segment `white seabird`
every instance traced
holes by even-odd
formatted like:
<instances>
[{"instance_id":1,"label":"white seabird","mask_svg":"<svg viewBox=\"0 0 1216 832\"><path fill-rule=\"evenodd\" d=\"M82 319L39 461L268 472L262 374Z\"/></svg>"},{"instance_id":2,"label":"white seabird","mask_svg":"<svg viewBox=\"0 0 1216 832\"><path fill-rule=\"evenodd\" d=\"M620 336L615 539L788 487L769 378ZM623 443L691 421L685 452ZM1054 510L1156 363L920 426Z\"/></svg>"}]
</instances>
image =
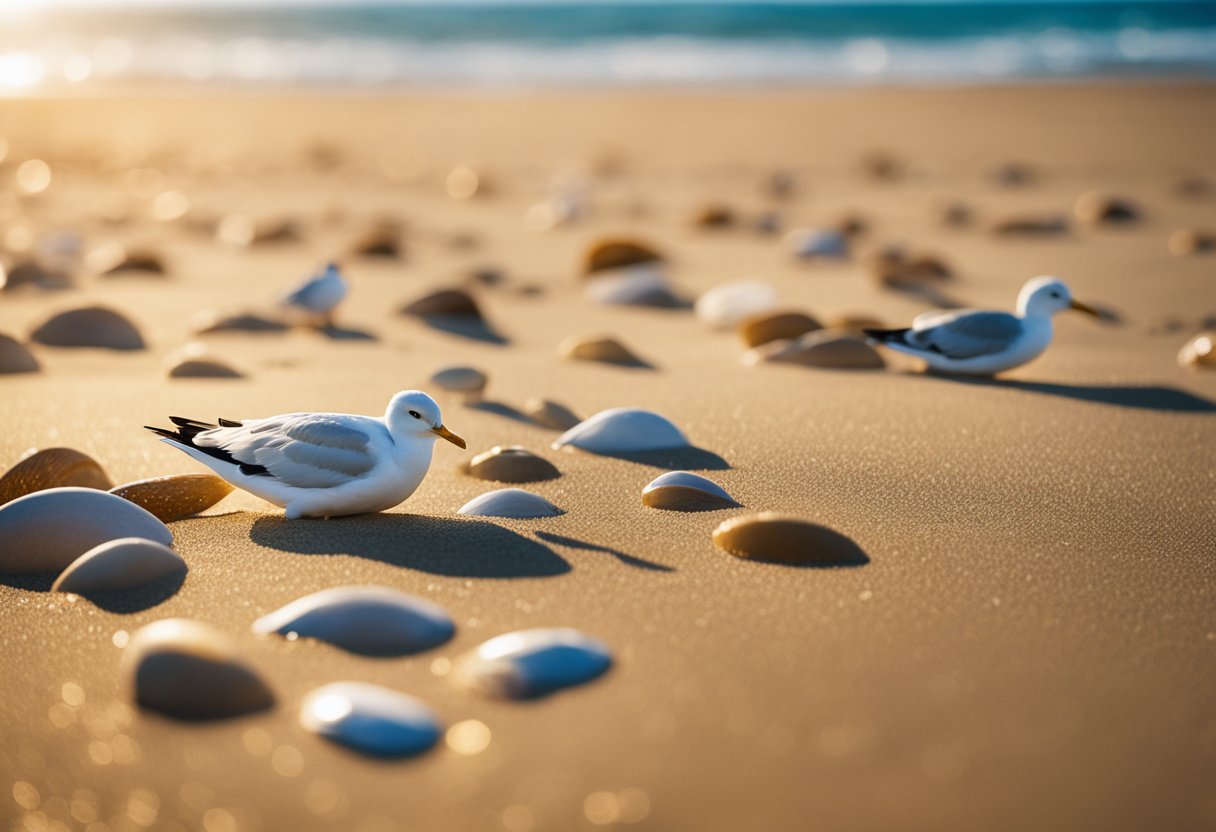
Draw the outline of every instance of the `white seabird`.
<instances>
[{"instance_id":1,"label":"white seabird","mask_svg":"<svg viewBox=\"0 0 1216 832\"><path fill-rule=\"evenodd\" d=\"M912 327L899 329L865 329L865 333L876 342L903 353L924 359L933 369L954 374L990 375L1021 366L1039 356L1050 344L1053 334L1052 315L1070 308L1101 317L1097 310L1072 298L1070 291L1062 281L1053 277L1039 277L1026 282L1019 295L1016 314L994 311L960 310L925 313L915 318Z\"/></svg>"},{"instance_id":2,"label":"white seabird","mask_svg":"<svg viewBox=\"0 0 1216 832\"><path fill-rule=\"evenodd\" d=\"M336 263L329 263L322 271L306 280L279 298L279 305L290 312L301 314L310 321L331 325L333 320L333 312L348 294L349 286Z\"/></svg>"},{"instance_id":3,"label":"white seabird","mask_svg":"<svg viewBox=\"0 0 1216 832\"><path fill-rule=\"evenodd\" d=\"M420 390L398 392L391 400L383 417L328 413L293 413L261 419L218 420L218 425L179 417L170 417L177 429L147 428L208 467L231 484L285 509L287 519L335 516L382 511L403 502L418 488L428 471L436 438L443 438L465 449L465 440L445 428L437 402Z\"/></svg>"}]
</instances>

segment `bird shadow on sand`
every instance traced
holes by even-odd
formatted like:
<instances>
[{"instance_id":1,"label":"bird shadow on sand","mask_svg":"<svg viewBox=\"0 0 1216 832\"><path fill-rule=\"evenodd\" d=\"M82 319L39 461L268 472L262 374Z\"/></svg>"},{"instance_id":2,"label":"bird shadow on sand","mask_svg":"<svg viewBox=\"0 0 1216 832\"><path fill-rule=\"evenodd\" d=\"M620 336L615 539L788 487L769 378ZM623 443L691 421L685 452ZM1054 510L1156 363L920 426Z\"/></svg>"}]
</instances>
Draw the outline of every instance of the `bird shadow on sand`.
<instances>
[{"instance_id":1,"label":"bird shadow on sand","mask_svg":"<svg viewBox=\"0 0 1216 832\"><path fill-rule=\"evenodd\" d=\"M254 543L271 549L305 555L348 555L448 577L479 578L516 578L557 576L571 571L571 565L547 546L502 527L484 521L397 514L374 514L329 519L288 520L276 516L261 517L253 523L249 536Z\"/></svg>"},{"instance_id":2,"label":"bird shadow on sand","mask_svg":"<svg viewBox=\"0 0 1216 832\"><path fill-rule=\"evenodd\" d=\"M723 457L705 449L690 446L678 448L644 451L596 452L596 455L632 462L643 465L670 470L728 470L732 467Z\"/></svg>"},{"instance_id":3,"label":"bird shadow on sand","mask_svg":"<svg viewBox=\"0 0 1216 832\"><path fill-rule=\"evenodd\" d=\"M471 316L455 315L429 315L418 318L431 328L450 334L485 343L506 346L510 340L501 334L485 321Z\"/></svg>"},{"instance_id":4,"label":"bird shadow on sand","mask_svg":"<svg viewBox=\"0 0 1216 832\"><path fill-rule=\"evenodd\" d=\"M1216 402L1174 387L1155 385L1074 385L983 377L952 376L941 374L925 373L936 379L979 387L1002 388L1134 409L1167 412L1216 413Z\"/></svg>"},{"instance_id":5,"label":"bird shadow on sand","mask_svg":"<svg viewBox=\"0 0 1216 832\"><path fill-rule=\"evenodd\" d=\"M675 568L628 554L612 548L573 538L542 531L534 532L538 538L552 544L578 550L599 552L611 555L626 565L645 570L660 572L675 572Z\"/></svg>"},{"instance_id":6,"label":"bird shadow on sand","mask_svg":"<svg viewBox=\"0 0 1216 832\"><path fill-rule=\"evenodd\" d=\"M186 577L186 573L182 572L141 586L123 590L113 590L102 592L76 593L106 611L119 614L131 614L152 608L166 601L178 592ZM58 573L17 574L0 572L0 583L19 589L40 592L50 592Z\"/></svg>"}]
</instances>

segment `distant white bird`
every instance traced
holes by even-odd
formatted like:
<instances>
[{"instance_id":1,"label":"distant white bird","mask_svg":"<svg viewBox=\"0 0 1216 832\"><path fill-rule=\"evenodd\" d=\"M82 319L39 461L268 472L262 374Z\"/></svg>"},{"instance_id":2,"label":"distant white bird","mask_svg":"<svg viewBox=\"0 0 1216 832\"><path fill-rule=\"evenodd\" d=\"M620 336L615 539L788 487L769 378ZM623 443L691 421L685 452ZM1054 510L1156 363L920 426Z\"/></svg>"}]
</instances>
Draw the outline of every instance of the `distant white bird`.
<instances>
[{"instance_id":1,"label":"distant white bird","mask_svg":"<svg viewBox=\"0 0 1216 832\"><path fill-rule=\"evenodd\" d=\"M334 311L348 294L349 286L336 263L329 263L321 272L311 277L280 297L279 305L289 311L303 316L310 322L320 322L326 325L332 325Z\"/></svg>"},{"instance_id":2,"label":"distant white bird","mask_svg":"<svg viewBox=\"0 0 1216 832\"><path fill-rule=\"evenodd\" d=\"M466 441L443 426L439 405L425 392L410 389L393 396L383 418L334 413L294 413L262 419L218 420L218 425L179 417L170 417L177 429L147 428L213 470L226 481L285 509L287 519L334 516L382 511L403 502L419 487L429 468L435 439L442 437L463 449Z\"/></svg>"},{"instance_id":3,"label":"distant white bird","mask_svg":"<svg viewBox=\"0 0 1216 832\"><path fill-rule=\"evenodd\" d=\"M922 358L934 369L955 374L990 375L1025 364L1037 357L1049 346L1053 335L1052 316L1056 313L1071 308L1099 317L1101 313L1091 307L1073 299L1067 286L1055 277L1039 277L1026 282L1019 295L1016 315L1004 312L964 310L925 313L915 318L911 328L895 329L865 329L866 334L875 341L900 352Z\"/></svg>"}]
</instances>

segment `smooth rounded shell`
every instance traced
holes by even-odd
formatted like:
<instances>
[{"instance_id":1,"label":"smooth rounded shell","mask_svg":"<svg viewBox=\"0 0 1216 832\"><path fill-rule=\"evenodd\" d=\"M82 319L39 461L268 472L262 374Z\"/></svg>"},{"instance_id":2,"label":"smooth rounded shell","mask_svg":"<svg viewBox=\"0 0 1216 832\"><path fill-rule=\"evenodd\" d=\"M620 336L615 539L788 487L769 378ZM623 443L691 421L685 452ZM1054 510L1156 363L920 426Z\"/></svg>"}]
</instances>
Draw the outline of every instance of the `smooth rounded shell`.
<instances>
[{"instance_id":1,"label":"smooth rounded shell","mask_svg":"<svg viewBox=\"0 0 1216 832\"><path fill-rule=\"evenodd\" d=\"M84 453L68 448L50 448L35 452L23 458L0 478L0 505L35 492L58 487L75 487L107 490L113 485L101 465Z\"/></svg>"},{"instance_id":2,"label":"smooth rounded shell","mask_svg":"<svg viewBox=\"0 0 1216 832\"><path fill-rule=\"evenodd\" d=\"M286 323L252 312L231 314L222 314L212 310L204 310L194 319L194 330L196 334L206 334L228 332L260 333L283 332L289 328Z\"/></svg>"},{"instance_id":3,"label":"smooth rounded shell","mask_svg":"<svg viewBox=\"0 0 1216 832\"><path fill-rule=\"evenodd\" d=\"M229 640L206 624L188 619L165 619L145 626L133 634L123 654L123 663L132 685L135 699L141 706L176 718L197 720L230 717L265 709L274 703L274 695L256 672L240 660Z\"/></svg>"},{"instance_id":4,"label":"smooth rounded shell","mask_svg":"<svg viewBox=\"0 0 1216 832\"><path fill-rule=\"evenodd\" d=\"M796 518L769 513L732 518L721 523L713 533L714 544L736 557L752 560L792 564L847 565L867 562L865 556L852 540L827 527Z\"/></svg>"},{"instance_id":5,"label":"smooth rounded shell","mask_svg":"<svg viewBox=\"0 0 1216 832\"><path fill-rule=\"evenodd\" d=\"M608 337L586 337L576 336L566 339L559 347L559 352L565 359L574 360L593 361L624 365L638 365L643 362L630 350L614 338Z\"/></svg>"},{"instance_id":6,"label":"smooth rounded shell","mask_svg":"<svg viewBox=\"0 0 1216 832\"><path fill-rule=\"evenodd\" d=\"M535 398L528 400L523 411L532 421L541 426L557 430L566 430L578 424L581 420L574 412L562 405L547 399Z\"/></svg>"},{"instance_id":7,"label":"smooth rounded shell","mask_svg":"<svg viewBox=\"0 0 1216 832\"><path fill-rule=\"evenodd\" d=\"M556 516L562 514L562 510L543 497L517 488L508 488L489 492L473 499L460 508L457 513L463 515L529 519Z\"/></svg>"},{"instance_id":8,"label":"smooth rounded shell","mask_svg":"<svg viewBox=\"0 0 1216 832\"><path fill-rule=\"evenodd\" d=\"M707 291L698 298L694 306L695 314L704 322L717 329L729 329L735 327L744 319L764 313L776 307L778 300L776 289L770 284L760 281L740 281L717 286Z\"/></svg>"},{"instance_id":9,"label":"smooth rounded shell","mask_svg":"<svg viewBox=\"0 0 1216 832\"><path fill-rule=\"evenodd\" d=\"M206 345L199 343L190 343L169 354L164 361L164 365L170 378L242 378L243 373L229 365L226 361L213 354Z\"/></svg>"},{"instance_id":10,"label":"smooth rounded shell","mask_svg":"<svg viewBox=\"0 0 1216 832\"><path fill-rule=\"evenodd\" d=\"M40 365L28 348L10 336L0 333L0 374L12 374L34 372L40 370Z\"/></svg>"},{"instance_id":11,"label":"smooth rounded shell","mask_svg":"<svg viewBox=\"0 0 1216 832\"><path fill-rule=\"evenodd\" d=\"M1216 250L1216 234L1206 232L1191 228L1185 228L1174 231L1169 237L1167 246L1169 251L1176 256L1187 256Z\"/></svg>"},{"instance_id":12,"label":"smooth rounded shell","mask_svg":"<svg viewBox=\"0 0 1216 832\"><path fill-rule=\"evenodd\" d=\"M234 490L233 486L217 476L210 474L184 474L147 479L124 484L111 489L112 493L143 508L163 522L171 522L196 515L213 506Z\"/></svg>"},{"instance_id":13,"label":"smooth rounded shell","mask_svg":"<svg viewBox=\"0 0 1216 832\"><path fill-rule=\"evenodd\" d=\"M792 341L775 342L752 349L744 357L745 363L754 364L762 362L779 363L789 363L831 369L882 369L886 364L877 351L863 340L851 334L832 332L824 330L810 333Z\"/></svg>"},{"instance_id":14,"label":"smooth rounded shell","mask_svg":"<svg viewBox=\"0 0 1216 832\"><path fill-rule=\"evenodd\" d=\"M300 724L307 730L361 752L379 757L396 758L420 753L432 747L440 738L441 726L433 711L418 699L378 685L359 682L335 682L316 689L309 693L302 702L299 717Z\"/></svg>"},{"instance_id":15,"label":"smooth rounded shell","mask_svg":"<svg viewBox=\"0 0 1216 832\"><path fill-rule=\"evenodd\" d=\"M75 487L45 489L22 497L0 507L0 572L59 572L81 555L99 544L126 537L141 537L167 545L172 545L172 533L161 521L140 507L105 491Z\"/></svg>"},{"instance_id":16,"label":"smooth rounded shell","mask_svg":"<svg viewBox=\"0 0 1216 832\"><path fill-rule=\"evenodd\" d=\"M1184 366L1192 366L1208 368L1216 367L1216 332L1204 332L1194 337L1184 345L1178 356L1179 363Z\"/></svg>"},{"instance_id":17,"label":"smooth rounded shell","mask_svg":"<svg viewBox=\"0 0 1216 832\"><path fill-rule=\"evenodd\" d=\"M645 263L657 262L663 259L657 250L647 244L640 241L621 238L602 240L590 247L584 258L584 274L594 276L599 272Z\"/></svg>"},{"instance_id":18,"label":"smooth rounded shell","mask_svg":"<svg viewBox=\"0 0 1216 832\"><path fill-rule=\"evenodd\" d=\"M486 374L476 368L464 366L457 366L442 369L433 374L429 380L444 390L473 394L479 394L484 390L488 382L488 378Z\"/></svg>"},{"instance_id":19,"label":"smooth rounded shell","mask_svg":"<svg viewBox=\"0 0 1216 832\"><path fill-rule=\"evenodd\" d=\"M787 340L796 338L806 333L820 329L821 325L817 320L801 312L780 312L749 317L740 323L737 333L748 347L752 347L778 340Z\"/></svg>"},{"instance_id":20,"label":"smooth rounded shell","mask_svg":"<svg viewBox=\"0 0 1216 832\"><path fill-rule=\"evenodd\" d=\"M34 330L30 337L32 341L51 346L68 347L90 347L129 351L145 349L145 343L137 328L125 317L116 311L100 306L93 306L70 310L54 315Z\"/></svg>"},{"instance_id":21,"label":"smooth rounded shell","mask_svg":"<svg viewBox=\"0 0 1216 832\"><path fill-rule=\"evenodd\" d=\"M454 675L458 683L490 695L508 698L536 698L560 689L588 682L606 672L612 664L611 653L606 645L573 628L539 628L508 633L486 641L473 651L460 659Z\"/></svg>"},{"instance_id":22,"label":"smooth rounded shell","mask_svg":"<svg viewBox=\"0 0 1216 832\"><path fill-rule=\"evenodd\" d=\"M161 543L141 538L123 538L98 545L72 562L57 579L52 587L54 591L69 592L87 596L93 593L128 590L187 572L187 564L176 552Z\"/></svg>"},{"instance_id":23,"label":"smooth rounded shell","mask_svg":"<svg viewBox=\"0 0 1216 832\"><path fill-rule=\"evenodd\" d=\"M660 509L682 511L705 511L733 507L740 505L722 487L707 478L685 471L671 471L657 477L644 488L642 494L642 503L647 506Z\"/></svg>"},{"instance_id":24,"label":"smooth rounded shell","mask_svg":"<svg viewBox=\"0 0 1216 832\"><path fill-rule=\"evenodd\" d=\"M690 443L680 430L668 419L651 411L633 408L614 408L597 413L564 433L552 445L554 449L569 446L592 452L629 452L659 450L688 447Z\"/></svg>"},{"instance_id":25,"label":"smooth rounded shell","mask_svg":"<svg viewBox=\"0 0 1216 832\"><path fill-rule=\"evenodd\" d=\"M1094 192L1084 194L1078 199L1074 208L1074 213L1079 220L1093 224L1131 222L1139 219L1140 213L1136 205L1126 199Z\"/></svg>"},{"instance_id":26,"label":"smooth rounded shell","mask_svg":"<svg viewBox=\"0 0 1216 832\"><path fill-rule=\"evenodd\" d=\"M436 316L458 316L476 318L482 318L481 312L475 300L467 292L457 289L446 289L430 293L412 302L401 308L401 314L421 317Z\"/></svg>"},{"instance_id":27,"label":"smooth rounded shell","mask_svg":"<svg viewBox=\"0 0 1216 832\"><path fill-rule=\"evenodd\" d=\"M466 469L466 473L478 479L491 481L515 483L533 482L553 479L560 476L559 470L549 461L519 446L496 446L472 458Z\"/></svg>"},{"instance_id":28,"label":"smooth rounded shell","mask_svg":"<svg viewBox=\"0 0 1216 832\"><path fill-rule=\"evenodd\" d=\"M656 261L628 266L600 273L595 280L587 282L585 293L590 300L604 305L645 306L663 308L677 307L681 302L672 289L662 264Z\"/></svg>"},{"instance_id":29,"label":"smooth rounded shell","mask_svg":"<svg viewBox=\"0 0 1216 832\"><path fill-rule=\"evenodd\" d=\"M804 258L842 258L848 256L848 240L844 233L833 229L818 230L814 229L797 229L788 233L785 239L786 244L796 256Z\"/></svg>"}]
</instances>

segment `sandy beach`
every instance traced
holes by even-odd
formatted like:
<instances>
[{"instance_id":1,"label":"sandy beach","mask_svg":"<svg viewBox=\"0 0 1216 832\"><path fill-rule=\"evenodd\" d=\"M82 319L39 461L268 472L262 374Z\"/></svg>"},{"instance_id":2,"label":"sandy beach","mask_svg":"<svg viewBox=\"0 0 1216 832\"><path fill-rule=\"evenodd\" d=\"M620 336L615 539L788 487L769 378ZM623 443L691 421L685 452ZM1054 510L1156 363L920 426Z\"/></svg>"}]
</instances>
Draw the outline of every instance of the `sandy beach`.
<instances>
[{"instance_id":1,"label":"sandy beach","mask_svg":"<svg viewBox=\"0 0 1216 832\"><path fill-rule=\"evenodd\" d=\"M1216 190L1184 198L1174 188L1180 177L1216 178L1216 86L1109 82L985 88L475 94L137 93L0 100L0 255L11 266L48 232L77 231L87 252L111 242L160 254L165 275L98 276L79 266L73 290L0 292L0 332L22 340L52 312L99 303L126 314L148 342L141 352L31 346L41 372L0 377L0 470L31 448L72 447L96 458L116 483L204 469L142 429L173 416L245 418L307 410L378 414L399 389L430 389L468 451L440 442L428 479L408 502L382 515L288 522L274 507L238 491L202 516L169 525L190 572L178 591L150 606L116 610L48 589L53 576L0 575L0 817L6 830L567 830L612 827L659 830L1196 830L1216 828L1216 499L1216 371L1179 366L1177 352L1216 311L1216 255L1174 256L1166 242L1179 227L1216 229ZM743 364L738 336L712 330L689 311L603 306L584 297L581 261L588 246L610 235L641 238L665 254L674 286L687 298L741 277L771 282L785 306L827 320L850 313L901 326L933 305L872 281L866 258L890 243L942 257L957 275L940 290L961 306L1009 310L1027 278L1060 275L1080 299L1119 314L1119 323L1062 313L1046 354L996 381L937 378L893 352L880 372ZM126 634L172 616L203 620L231 638L276 694L273 709L237 719L185 724L136 708L120 664ZM389 586L442 604L458 625L447 645L407 658L361 658L325 644L255 636L251 621L308 592L352 583ZM557 434L518 413L537 395L559 401L584 418L608 407L647 407L673 420L699 450L674 460L719 482L746 508L693 514L643 508L640 491L664 466L549 448ZM478 719L492 737L476 754L452 742L406 761L370 760L305 732L296 721L300 701L313 687L340 680L372 681L422 698L447 725ZM609 644L615 664L603 678L534 702L497 701L452 686L446 663L493 635L538 626L573 626ZM855 540L870 562L843 569L741 561L714 547L710 534L725 518L773 510L824 524ZM332 258L352 283L334 332L192 334L198 312L258 308ZM473 454L515 443L552 460L563 476L526 486L566 511L544 521L463 518L455 510L492 486L458 470ZM1079 195L1094 190L1135 201L1143 217L1116 227L1074 222L1060 235L998 237L990 225L1016 215L1069 215ZM753 221L772 211L784 229L832 226L851 213L867 223L846 260L804 263ZM472 291L496 340L461 337L395 311L430 290L460 285ZM241 247L216 242L215 223L232 214L294 221L298 240ZM168 379L165 356L196 339L245 372L244 379ZM557 345L578 334L615 336L653 366L648 369L563 360ZM548 231L525 220L557 184L585 194L585 216ZM485 401L473 405L427 384L434 370L460 363L488 373ZM404 257L383 261L348 254L353 239L385 219L401 225ZM482 191L468 200L449 197L448 173L462 163L481 174ZM17 166L34 157L51 166L49 188L20 194ZM697 228L692 217L709 204L728 206L741 221L724 229ZM943 226L932 207L944 198L971 206L971 226ZM171 189L190 201L183 218L156 219L156 196ZM868 176L862 160L879 151L900 162L896 178ZM1034 172L1027 184L1003 184L995 173L1013 162ZM764 188L776 171L790 174L794 192L779 200ZM469 281L487 268L503 274L496 286Z\"/></svg>"}]
</instances>

